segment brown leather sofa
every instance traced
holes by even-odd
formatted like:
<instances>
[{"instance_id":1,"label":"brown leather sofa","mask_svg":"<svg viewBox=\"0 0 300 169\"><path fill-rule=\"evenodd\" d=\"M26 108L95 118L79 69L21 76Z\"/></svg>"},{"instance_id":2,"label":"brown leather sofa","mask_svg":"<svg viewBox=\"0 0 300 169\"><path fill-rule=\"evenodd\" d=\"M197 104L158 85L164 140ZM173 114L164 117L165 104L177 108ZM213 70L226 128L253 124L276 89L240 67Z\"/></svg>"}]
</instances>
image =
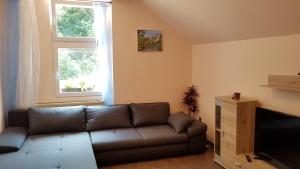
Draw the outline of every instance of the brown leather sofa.
<instances>
[{"instance_id":1,"label":"brown leather sofa","mask_svg":"<svg viewBox=\"0 0 300 169\"><path fill-rule=\"evenodd\" d=\"M206 137L206 125L187 116L182 113L170 114L170 108L168 103L161 102L159 103L144 103L124 105L100 106L90 106L86 107L82 106L57 107L45 108L31 108L28 110L14 110L9 113L8 123L9 127L0 135L0 162L0 168L13 169L13 168L32 169L60 168L71 169L95 169L100 166L107 165L175 156L189 154L200 153L205 151Z\"/></svg>"}]
</instances>

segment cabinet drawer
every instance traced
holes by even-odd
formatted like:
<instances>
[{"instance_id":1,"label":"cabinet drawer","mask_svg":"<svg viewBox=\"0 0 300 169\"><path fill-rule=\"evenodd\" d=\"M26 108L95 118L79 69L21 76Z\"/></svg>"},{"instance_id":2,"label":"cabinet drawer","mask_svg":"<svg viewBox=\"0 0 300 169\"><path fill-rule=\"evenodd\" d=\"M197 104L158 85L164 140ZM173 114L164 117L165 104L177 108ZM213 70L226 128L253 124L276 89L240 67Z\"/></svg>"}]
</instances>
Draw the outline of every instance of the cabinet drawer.
<instances>
[{"instance_id":1,"label":"cabinet drawer","mask_svg":"<svg viewBox=\"0 0 300 169\"><path fill-rule=\"evenodd\" d=\"M236 167L235 162L236 161L235 156L237 156L233 153L225 153L221 156L221 160L223 165L226 169L232 169Z\"/></svg>"},{"instance_id":2,"label":"cabinet drawer","mask_svg":"<svg viewBox=\"0 0 300 169\"><path fill-rule=\"evenodd\" d=\"M222 138L221 143L221 152L225 150L232 151L230 152L236 153L236 144L234 140L230 139L226 139Z\"/></svg>"}]
</instances>

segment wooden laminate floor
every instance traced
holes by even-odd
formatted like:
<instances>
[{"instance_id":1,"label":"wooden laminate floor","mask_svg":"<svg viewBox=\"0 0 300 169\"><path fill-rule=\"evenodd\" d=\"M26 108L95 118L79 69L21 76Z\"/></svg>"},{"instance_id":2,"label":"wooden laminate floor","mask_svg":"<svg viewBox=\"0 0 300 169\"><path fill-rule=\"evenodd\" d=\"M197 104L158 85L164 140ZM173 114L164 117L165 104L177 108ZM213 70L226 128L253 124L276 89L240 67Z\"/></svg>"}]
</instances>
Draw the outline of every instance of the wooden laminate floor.
<instances>
[{"instance_id":1,"label":"wooden laminate floor","mask_svg":"<svg viewBox=\"0 0 300 169\"><path fill-rule=\"evenodd\" d=\"M210 148L203 154L191 155L186 156L178 157L149 161L133 163L124 164L120 165L103 167L100 169L224 169L213 161L213 150L214 149Z\"/></svg>"}]
</instances>

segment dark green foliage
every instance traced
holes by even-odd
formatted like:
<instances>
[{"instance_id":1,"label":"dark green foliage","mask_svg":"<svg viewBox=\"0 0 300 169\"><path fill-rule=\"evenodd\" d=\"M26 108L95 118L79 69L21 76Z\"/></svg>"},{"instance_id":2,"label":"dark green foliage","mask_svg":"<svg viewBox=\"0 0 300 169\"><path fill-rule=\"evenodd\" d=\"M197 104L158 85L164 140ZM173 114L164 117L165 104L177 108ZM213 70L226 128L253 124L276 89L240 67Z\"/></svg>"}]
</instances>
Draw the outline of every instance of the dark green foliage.
<instances>
[{"instance_id":1,"label":"dark green foliage","mask_svg":"<svg viewBox=\"0 0 300 169\"><path fill-rule=\"evenodd\" d=\"M94 71L94 70L98 68L97 60L97 56L94 49L72 49L72 53L71 51L69 55L71 58L71 59L75 61L77 65L79 65L81 71L80 74L83 75L88 75Z\"/></svg>"},{"instance_id":2,"label":"dark green foliage","mask_svg":"<svg viewBox=\"0 0 300 169\"><path fill-rule=\"evenodd\" d=\"M198 111L199 113L199 107L197 99L199 95L197 91L196 86L192 85L192 86L187 88L187 90L184 94L183 103L188 106L190 116L191 115L194 119L195 117L195 115Z\"/></svg>"},{"instance_id":3,"label":"dark green foliage","mask_svg":"<svg viewBox=\"0 0 300 169\"><path fill-rule=\"evenodd\" d=\"M88 75L94 71L95 70L99 68L97 63L97 56L94 49L92 49L86 48L88 49L59 49L61 50L59 58L59 66L60 80L65 80L75 78L79 76L83 76Z\"/></svg>"},{"instance_id":4,"label":"dark green foliage","mask_svg":"<svg viewBox=\"0 0 300 169\"><path fill-rule=\"evenodd\" d=\"M72 60L69 56L62 56L64 57L59 57L59 74L60 80L66 80L68 79L77 77L77 76L80 71L80 69L76 62L77 61Z\"/></svg>"},{"instance_id":5,"label":"dark green foliage","mask_svg":"<svg viewBox=\"0 0 300 169\"><path fill-rule=\"evenodd\" d=\"M95 32L93 27L94 19L94 13L92 8L90 8L68 7L64 6L57 13L57 32L59 37L95 37Z\"/></svg>"}]
</instances>

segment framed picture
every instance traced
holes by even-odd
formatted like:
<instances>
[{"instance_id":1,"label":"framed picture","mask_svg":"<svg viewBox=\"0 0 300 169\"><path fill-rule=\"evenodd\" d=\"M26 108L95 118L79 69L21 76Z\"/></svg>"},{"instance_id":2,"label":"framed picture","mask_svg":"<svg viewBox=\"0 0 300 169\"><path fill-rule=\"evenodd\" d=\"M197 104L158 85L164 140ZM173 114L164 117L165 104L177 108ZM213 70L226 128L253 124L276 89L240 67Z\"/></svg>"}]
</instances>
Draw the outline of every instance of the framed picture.
<instances>
[{"instance_id":1,"label":"framed picture","mask_svg":"<svg viewBox=\"0 0 300 169\"><path fill-rule=\"evenodd\" d=\"M138 51L146 52L157 51L162 51L162 34L160 30L137 30L138 38Z\"/></svg>"}]
</instances>

